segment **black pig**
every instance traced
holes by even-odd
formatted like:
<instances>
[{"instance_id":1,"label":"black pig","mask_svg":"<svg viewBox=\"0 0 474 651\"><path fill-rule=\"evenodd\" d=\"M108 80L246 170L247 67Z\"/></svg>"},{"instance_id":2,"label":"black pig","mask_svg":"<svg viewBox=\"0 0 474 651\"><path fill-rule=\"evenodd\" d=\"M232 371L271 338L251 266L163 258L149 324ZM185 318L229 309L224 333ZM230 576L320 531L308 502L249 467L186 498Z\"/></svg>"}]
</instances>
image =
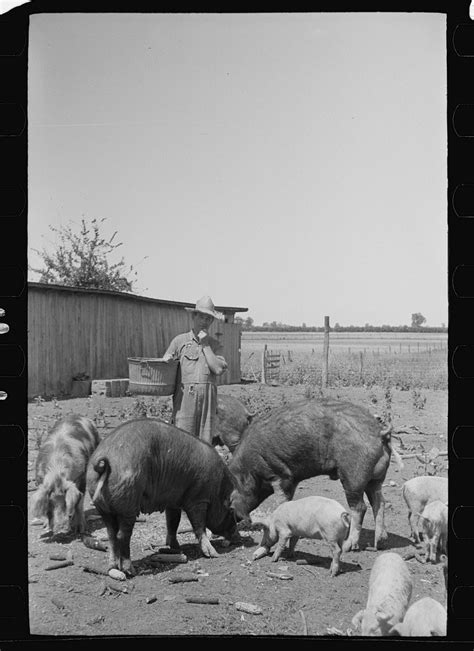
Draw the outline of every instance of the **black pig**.
<instances>
[{"instance_id":1,"label":"black pig","mask_svg":"<svg viewBox=\"0 0 474 651\"><path fill-rule=\"evenodd\" d=\"M166 510L167 534L166 542L171 548L179 549L176 535L182 508L188 517L204 555L210 557L219 556L206 535L206 526L214 533L230 539L235 530L236 523L229 505L233 486L232 475L212 446L176 427L158 419L143 418L129 421L117 427L97 448L90 461L87 474L87 484L93 503L103 518L107 528L110 546L109 555L109 569L118 568L129 574L135 574L130 558L130 540L136 518L139 513L149 513Z\"/></svg>"},{"instance_id":2,"label":"black pig","mask_svg":"<svg viewBox=\"0 0 474 651\"><path fill-rule=\"evenodd\" d=\"M321 401L309 400L298 401L289 406L275 409L270 414L254 419L246 431L228 466L236 480L237 485L231 496L231 506L240 519L247 519L251 511L275 491L284 499L291 500L300 481L319 475L328 475L332 480L340 479L351 511L351 524L349 536L344 545L344 551L359 549L359 539L366 508L363 496L365 491L373 510L375 525L375 547L379 548L385 542L387 535L384 524L384 501L382 487L390 461L391 453L390 429L383 430L379 421L366 409L345 401L326 399Z\"/></svg>"},{"instance_id":3,"label":"black pig","mask_svg":"<svg viewBox=\"0 0 474 651\"><path fill-rule=\"evenodd\" d=\"M217 434L213 441L213 444L226 445L230 452L233 453L240 442L243 434L252 420L254 414L250 413L241 401L232 396L224 394L219 394L217 401L217 411L216 430Z\"/></svg>"}]
</instances>

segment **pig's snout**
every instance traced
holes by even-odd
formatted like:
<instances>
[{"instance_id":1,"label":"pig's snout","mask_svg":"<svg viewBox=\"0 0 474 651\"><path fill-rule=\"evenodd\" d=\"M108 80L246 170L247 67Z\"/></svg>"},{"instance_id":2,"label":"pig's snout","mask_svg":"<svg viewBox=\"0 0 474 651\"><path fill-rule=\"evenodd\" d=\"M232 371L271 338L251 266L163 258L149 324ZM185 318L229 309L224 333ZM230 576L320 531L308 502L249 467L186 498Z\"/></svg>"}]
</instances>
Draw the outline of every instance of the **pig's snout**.
<instances>
[{"instance_id":1,"label":"pig's snout","mask_svg":"<svg viewBox=\"0 0 474 651\"><path fill-rule=\"evenodd\" d=\"M54 535L66 535L70 533L72 524L69 518L65 518L67 519L54 520L52 530Z\"/></svg>"}]
</instances>

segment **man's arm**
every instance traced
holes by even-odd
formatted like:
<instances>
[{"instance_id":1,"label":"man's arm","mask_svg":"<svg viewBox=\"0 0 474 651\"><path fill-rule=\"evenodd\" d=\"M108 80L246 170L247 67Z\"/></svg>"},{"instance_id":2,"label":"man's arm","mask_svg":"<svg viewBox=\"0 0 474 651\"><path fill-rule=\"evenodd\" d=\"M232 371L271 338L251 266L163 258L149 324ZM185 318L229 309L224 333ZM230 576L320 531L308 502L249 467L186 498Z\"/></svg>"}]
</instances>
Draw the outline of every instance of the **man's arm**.
<instances>
[{"instance_id":1,"label":"man's arm","mask_svg":"<svg viewBox=\"0 0 474 651\"><path fill-rule=\"evenodd\" d=\"M177 358L177 353L176 338L171 341L171 342L168 348L161 359L166 362Z\"/></svg>"},{"instance_id":2,"label":"man's arm","mask_svg":"<svg viewBox=\"0 0 474 651\"><path fill-rule=\"evenodd\" d=\"M228 367L227 363L223 356L215 354L210 344L209 335L205 331L201 331L198 335L199 340L207 363L210 369L215 375L220 376Z\"/></svg>"}]
</instances>

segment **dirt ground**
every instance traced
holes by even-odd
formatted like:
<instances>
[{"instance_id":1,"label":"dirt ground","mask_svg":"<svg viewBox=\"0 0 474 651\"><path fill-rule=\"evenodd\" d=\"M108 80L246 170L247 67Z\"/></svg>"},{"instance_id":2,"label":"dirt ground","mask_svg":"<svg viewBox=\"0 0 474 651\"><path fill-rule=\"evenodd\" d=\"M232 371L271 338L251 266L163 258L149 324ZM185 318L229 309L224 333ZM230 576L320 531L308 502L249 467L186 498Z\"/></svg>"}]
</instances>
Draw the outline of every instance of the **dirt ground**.
<instances>
[{"instance_id":1,"label":"dirt ground","mask_svg":"<svg viewBox=\"0 0 474 651\"><path fill-rule=\"evenodd\" d=\"M300 539L293 559L282 558L273 564L268 556L256 561L251 560L262 533L258 529L242 530L240 543L224 548L218 538L212 542L221 555L214 560L202 557L193 533L182 533L178 537L188 561L184 564L151 564L150 558L165 542L165 514L156 513L140 517L134 527L130 553L139 575L122 583L84 570L84 565L106 571L107 553L87 548L78 537L62 543L52 540L41 527L28 520L30 633L39 635L94 636L160 635L301 636L356 635L350 620L365 605L369 575L377 553L364 548L373 545L373 514L368 508L361 538L361 551L343 554L340 574L332 579L329 572L330 552L324 542ZM425 466L416 458L405 459L405 467L401 472L392 462L385 482L386 521L389 537L387 548L404 556L413 578L412 601L428 595L446 605L442 566L422 563L411 557L415 549L410 540L406 507L401 496L401 484L413 476L435 470L438 475L447 476L447 456L440 455L434 461L435 466ZM392 419L396 430L404 430L399 441L394 441L403 455L436 449L446 453L447 413L447 391L422 391L421 400L408 391L393 391L391 398ZM34 488L34 465L41 435L59 418L69 413L77 413L95 418L102 437L129 417L137 403L137 397L113 398L94 396L89 398L30 403L28 408L29 430L29 499ZM219 392L234 395L258 411L303 396L303 387L277 387L247 384L219 387ZM327 394L367 406L380 415L386 405L383 388L328 389ZM301 482L294 499L313 494L334 498L347 507L341 484L326 477L319 477ZM106 529L87 496L86 514L93 536L107 543ZM72 553L73 564L59 569L45 570L52 562L50 555ZM238 602L250 603L262 609L259 615L238 610ZM255 512L270 512L277 504L271 496ZM186 597L213 597L217 603L187 603ZM143 402L158 404L166 411L168 399L147 397ZM176 583L170 581L182 575L198 580ZM291 577L283 579L269 576L268 572L279 573ZM184 514L179 528L190 527ZM308 564L297 564L298 559L305 559ZM127 591L118 593L110 585Z\"/></svg>"}]
</instances>

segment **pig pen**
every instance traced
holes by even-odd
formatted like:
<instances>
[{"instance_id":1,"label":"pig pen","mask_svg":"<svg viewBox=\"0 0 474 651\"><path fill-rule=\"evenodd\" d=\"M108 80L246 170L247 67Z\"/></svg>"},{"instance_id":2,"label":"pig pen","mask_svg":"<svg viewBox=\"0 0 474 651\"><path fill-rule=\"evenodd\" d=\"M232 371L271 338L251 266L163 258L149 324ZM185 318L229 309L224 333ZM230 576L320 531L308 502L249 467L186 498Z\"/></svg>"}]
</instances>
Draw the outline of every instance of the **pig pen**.
<instances>
[{"instance_id":1,"label":"pig pen","mask_svg":"<svg viewBox=\"0 0 474 651\"><path fill-rule=\"evenodd\" d=\"M106 577L107 555L103 550L87 548L79 538L62 542L52 541L28 517L28 560L30 633L41 635L89 636L173 635L342 636L358 635L351 625L352 617L365 605L369 575L377 553L364 548L373 542L373 516L368 508L361 537L361 551L342 553L340 574L333 578L329 571L331 551L322 541L300 539L293 560L281 557L278 563L272 563L270 556L252 562L252 556L263 534L257 527L241 530L241 542L225 547L218 538L212 541L220 555L217 559L203 558L185 515L181 521L179 538L187 563L157 563L155 555L165 544L165 516L161 513L140 516L134 528L131 543L131 554L139 572L137 576L122 582ZM390 407L395 430L401 431L405 467L401 472L392 461L385 481L386 521L389 536L387 548L405 557L414 581L412 602L422 597L431 597L446 605L442 565L421 564L414 556L415 548L411 542L406 506L401 495L403 481L419 474L433 473L447 477L447 391L423 390L427 402L421 410L409 392L393 389ZM111 398L94 397L45 401L38 399L28 404L28 498L34 490L34 465L41 438L57 419L72 412L93 418L102 437L119 424L133 417L145 415L168 418L169 398L137 397ZM239 398L253 411L262 413L273 405L289 402L308 394L308 386L289 387L246 384L219 387L219 391ZM383 387L345 387L327 390L327 395L361 404L381 415L386 407ZM317 477L301 482L294 499L310 495L320 495L334 499L347 506L341 484L326 477ZM106 545L106 529L87 496L85 502L86 513L93 536ZM277 505L272 495L254 513L266 514ZM62 567L51 569L62 562L56 558L67 558ZM394 438L394 444L400 450L400 442Z\"/></svg>"}]
</instances>

